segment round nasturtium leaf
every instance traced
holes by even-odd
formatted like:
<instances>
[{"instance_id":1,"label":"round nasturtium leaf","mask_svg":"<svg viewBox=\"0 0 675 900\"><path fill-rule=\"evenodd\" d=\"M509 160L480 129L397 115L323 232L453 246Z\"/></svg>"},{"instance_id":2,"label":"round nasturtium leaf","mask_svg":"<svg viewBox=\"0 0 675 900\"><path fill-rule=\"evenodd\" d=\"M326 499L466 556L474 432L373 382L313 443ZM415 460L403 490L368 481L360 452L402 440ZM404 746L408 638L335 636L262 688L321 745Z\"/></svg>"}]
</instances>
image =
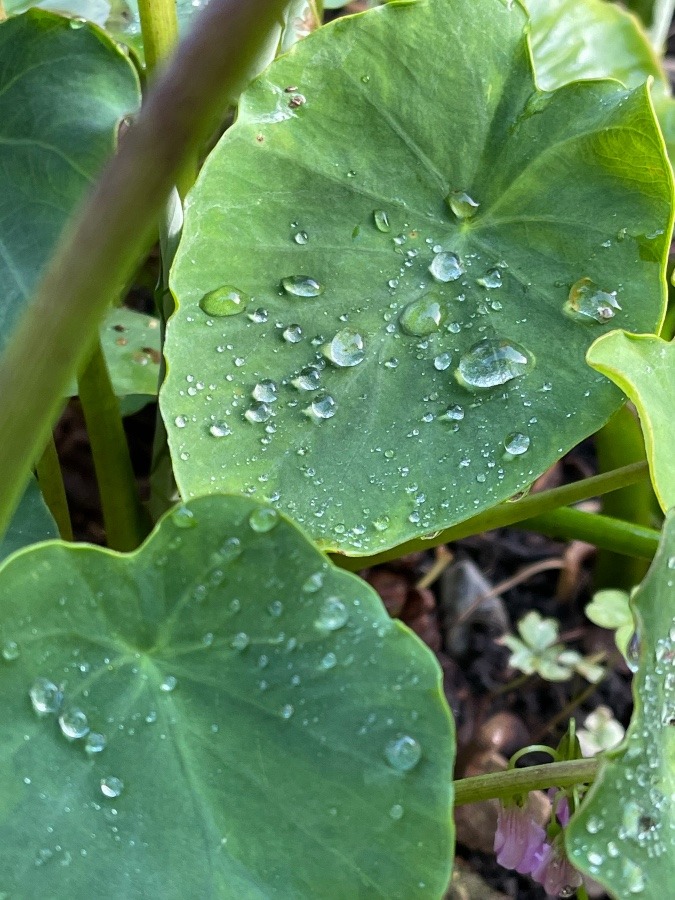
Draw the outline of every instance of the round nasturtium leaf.
<instances>
[{"instance_id":1,"label":"round nasturtium leaf","mask_svg":"<svg viewBox=\"0 0 675 900\"><path fill-rule=\"evenodd\" d=\"M620 747L606 755L597 778L581 807L566 830L566 844L572 863L605 887L613 897L623 900L635 896L645 900L658 900L669 893L673 882L673 860L675 856L675 514L671 511L666 521L659 549L647 577L631 601L638 625L632 658L636 672L633 683L634 713L626 738Z\"/></svg>"},{"instance_id":2,"label":"round nasturtium leaf","mask_svg":"<svg viewBox=\"0 0 675 900\"><path fill-rule=\"evenodd\" d=\"M130 555L55 542L14 555L0 571L0 695L0 837L3 891L16 900L43 897L191 900L207 898L441 898L452 863L452 722L442 694L440 670L431 652L401 624L390 619L369 585L331 565L288 520L245 497L209 496L169 513L138 552Z\"/></svg>"},{"instance_id":3,"label":"round nasturtium leaf","mask_svg":"<svg viewBox=\"0 0 675 900\"><path fill-rule=\"evenodd\" d=\"M366 555L459 522L523 489L574 444L603 424L620 402L620 392L584 363L587 346L612 325L650 331L661 319L664 295L664 264L670 230L671 175L644 85L630 92L615 82L576 83L546 95L535 89L522 7L499 0L430 0L410 5L394 4L323 27L270 67L242 97L238 119L211 154L188 201L183 235L173 268L171 284L179 305L167 331L168 378L160 396L179 488L185 497L216 489L265 497L295 518L325 548ZM213 317L200 306L206 296L228 285L246 296L245 311Z\"/></svg>"},{"instance_id":4,"label":"round nasturtium leaf","mask_svg":"<svg viewBox=\"0 0 675 900\"><path fill-rule=\"evenodd\" d=\"M32 10L0 24L0 227L0 349L4 346L31 294L65 224L107 158L114 152L118 124L125 115L136 111L141 101L137 74L122 50L100 30L42 11Z\"/></svg>"}]
</instances>

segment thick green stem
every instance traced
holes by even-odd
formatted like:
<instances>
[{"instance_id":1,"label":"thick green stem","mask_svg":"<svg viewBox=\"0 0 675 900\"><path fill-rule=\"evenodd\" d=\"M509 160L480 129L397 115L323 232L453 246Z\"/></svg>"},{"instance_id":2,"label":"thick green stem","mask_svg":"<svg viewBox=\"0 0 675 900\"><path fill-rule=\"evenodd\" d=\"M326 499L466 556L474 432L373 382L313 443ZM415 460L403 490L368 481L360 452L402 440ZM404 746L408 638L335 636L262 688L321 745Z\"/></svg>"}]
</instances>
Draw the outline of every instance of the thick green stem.
<instances>
[{"instance_id":1,"label":"thick green stem","mask_svg":"<svg viewBox=\"0 0 675 900\"><path fill-rule=\"evenodd\" d=\"M36 473L42 495L56 522L61 538L68 541L73 541L73 532L61 467L53 437L51 435L36 466Z\"/></svg>"},{"instance_id":2,"label":"thick green stem","mask_svg":"<svg viewBox=\"0 0 675 900\"><path fill-rule=\"evenodd\" d=\"M149 531L149 524L145 515L138 492L120 412L119 402L114 392L100 342L97 340L91 357L78 378L78 390L92 452L101 502L108 546L119 551L129 551L137 548Z\"/></svg>"},{"instance_id":3,"label":"thick green stem","mask_svg":"<svg viewBox=\"0 0 675 900\"><path fill-rule=\"evenodd\" d=\"M431 540L415 539L378 554L366 557L348 557L338 554L333 555L333 561L343 568L353 571L398 558L406 554L423 550L496 528L514 525L532 516L605 494L649 477L647 464L643 462L630 465L568 485L524 497L519 500L500 504L459 524L440 532Z\"/></svg>"},{"instance_id":4,"label":"thick green stem","mask_svg":"<svg viewBox=\"0 0 675 900\"><path fill-rule=\"evenodd\" d=\"M166 58L173 49L178 40L178 25L175 0L138 0L138 7L142 36L145 62L148 72L153 72L158 63Z\"/></svg>"},{"instance_id":5,"label":"thick green stem","mask_svg":"<svg viewBox=\"0 0 675 900\"><path fill-rule=\"evenodd\" d=\"M100 320L147 251L165 201L185 158L204 141L204 136L226 99L237 89L263 38L281 14L286 0L211 0L198 17L192 33L179 46L172 62L153 83L139 116L123 136L116 156L111 160L74 222L66 229L55 254L0 359L0 472L0 535L4 534L24 489L32 463L44 446L70 380L86 358Z\"/></svg>"},{"instance_id":6,"label":"thick green stem","mask_svg":"<svg viewBox=\"0 0 675 900\"><path fill-rule=\"evenodd\" d=\"M507 799L530 791L552 787L565 788L580 784L591 783L597 775L599 762L597 758L558 762L517 769L511 769L458 780L454 782L454 805L458 806L494 798Z\"/></svg>"},{"instance_id":7,"label":"thick green stem","mask_svg":"<svg viewBox=\"0 0 675 900\"><path fill-rule=\"evenodd\" d=\"M601 548L626 555L647 559L652 559L657 549L660 533L656 530L620 520L571 508L562 508L515 523L515 527L538 532L554 538L565 540L582 540Z\"/></svg>"}]
</instances>

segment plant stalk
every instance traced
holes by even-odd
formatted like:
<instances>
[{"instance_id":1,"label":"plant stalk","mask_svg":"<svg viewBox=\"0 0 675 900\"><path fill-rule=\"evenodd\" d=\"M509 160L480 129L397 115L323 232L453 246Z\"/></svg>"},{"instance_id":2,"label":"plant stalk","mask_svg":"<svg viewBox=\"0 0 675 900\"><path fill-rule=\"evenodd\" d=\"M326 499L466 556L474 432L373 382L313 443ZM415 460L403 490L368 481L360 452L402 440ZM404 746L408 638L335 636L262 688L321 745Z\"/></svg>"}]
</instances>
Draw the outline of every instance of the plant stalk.
<instances>
[{"instance_id":1,"label":"plant stalk","mask_svg":"<svg viewBox=\"0 0 675 900\"><path fill-rule=\"evenodd\" d=\"M100 341L97 340L90 358L78 377L78 390L92 452L102 508L108 546L112 549L120 551L130 551L137 548L149 531L149 523L146 518L138 492L119 406L119 402L114 393Z\"/></svg>"},{"instance_id":2,"label":"plant stalk","mask_svg":"<svg viewBox=\"0 0 675 900\"><path fill-rule=\"evenodd\" d=\"M596 758L557 762L516 769L512 769L461 779L454 782L454 805L458 806L496 798L506 799L535 790L552 787L565 788L580 784L591 783L597 775L600 761Z\"/></svg>"},{"instance_id":3,"label":"plant stalk","mask_svg":"<svg viewBox=\"0 0 675 900\"><path fill-rule=\"evenodd\" d=\"M51 435L40 458L36 465L36 473L41 492L46 503L56 522L60 536L64 540L73 541L73 532L61 467L53 436Z\"/></svg>"},{"instance_id":4,"label":"plant stalk","mask_svg":"<svg viewBox=\"0 0 675 900\"><path fill-rule=\"evenodd\" d=\"M146 66L149 73L153 72L159 63L167 57L173 49L178 39L178 24L175 0L138 0L138 9L143 41L144 55Z\"/></svg>"},{"instance_id":5,"label":"plant stalk","mask_svg":"<svg viewBox=\"0 0 675 900\"><path fill-rule=\"evenodd\" d=\"M107 166L77 216L64 231L55 254L0 359L0 435L0 472L0 535L4 535L24 488L33 462L45 445L69 381L86 359L101 319L148 249L162 207L185 159L199 146L226 99L236 91L264 36L282 13L286 0L212 0L197 17L193 30L179 46L169 66L156 79L137 118L122 138L116 155Z\"/></svg>"},{"instance_id":6,"label":"plant stalk","mask_svg":"<svg viewBox=\"0 0 675 900\"><path fill-rule=\"evenodd\" d=\"M639 462L571 484L523 497L519 500L502 503L459 524L442 531L431 540L414 539L389 550L367 557L348 557L342 554L332 554L333 562L345 569L354 571L394 559L409 553L431 549L439 545L497 528L514 525L533 516L599 496L649 478L647 462Z\"/></svg>"}]
</instances>

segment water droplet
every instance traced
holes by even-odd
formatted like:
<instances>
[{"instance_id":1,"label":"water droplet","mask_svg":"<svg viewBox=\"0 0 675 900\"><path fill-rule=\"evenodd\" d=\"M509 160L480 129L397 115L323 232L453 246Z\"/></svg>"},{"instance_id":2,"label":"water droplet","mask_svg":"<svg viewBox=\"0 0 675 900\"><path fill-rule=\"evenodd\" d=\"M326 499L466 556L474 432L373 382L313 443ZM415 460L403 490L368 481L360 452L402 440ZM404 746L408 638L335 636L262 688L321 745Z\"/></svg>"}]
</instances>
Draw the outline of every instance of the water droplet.
<instances>
[{"instance_id":1,"label":"water droplet","mask_svg":"<svg viewBox=\"0 0 675 900\"><path fill-rule=\"evenodd\" d=\"M63 695L59 688L45 677L37 677L31 686L29 694L34 711L40 715L51 714L56 713L59 709L63 699Z\"/></svg>"},{"instance_id":2,"label":"water droplet","mask_svg":"<svg viewBox=\"0 0 675 900\"><path fill-rule=\"evenodd\" d=\"M319 296L324 290L323 286L316 280L310 276L302 275L296 275L283 278L281 284L286 293L293 296L307 298L313 298Z\"/></svg>"},{"instance_id":3,"label":"water droplet","mask_svg":"<svg viewBox=\"0 0 675 900\"><path fill-rule=\"evenodd\" d=\"M285 704L281 709L281 715L283 719L287 720L291 718L294 712L294 707L290 704Z\"/></svg>"},{"instance_id":4,"label":"water droplet","mask_svg":"<svg viewBox=\"0 0 675 900\"><path fill-rule=\"evenodd\" d=\"M304 245L308 243L309 237L306 231L297 231L293 236L295 243L299 245Z\"/></svg>"},{"instance_id":5,"label":"water droplet","mask_svg":"<svg viewBox=\"0 0 675 900\"><path fill-rule=\"evenodd\" d=\"M264 403L272 403L277 401L277 394L278 388L275 382L269 379L265 379L256 384L252 392L253 398Z\"/></svg>"},{"instance_id":6,"label":"water droplet","mask_svg":"<svg viewBox=\"0 0 675 900\"><path fill-rule=\"evenodd\" d=\"M280 518L278 511L271 507L258 507L249 515L249 525L254 532L261 533L266 533L273 529L278 523Z\"/></svg>"},{"instance_id":7,"label":"water droplet","mask_svg":"<svg viewBox=\"0 0 675 900\"><path fill-rule=\"evenodd\" d=\"M395 804L390 808L389 813L390 817L395 820L399 820L402 818L404 811L402 804Z\"/></svg>"},{"instance_id":8,"label":"water droplet","mask_svg":"<svg viewBox=\"0 0 675 900\"><path fill-rule=\"evenodd\" d=\"M239 538L233 536L225 540L223 544L219 549L218 554L220 561L227 563L232 562L240 556L242 552L241 543Z\"/></svg>"},{"instance_id":9,"label":"water droplet","mask_svg":"<svg viewBox=\"0 0 675 900\"><path fill-rule=\"evenodd\" d=\"M627 646L626 655L627 665L633 673L637 672L639 665L641 646L641 636L638 630L636 630L631 637Z\"/></svg>"},{"instance_id":10,"label":"water droplet","mask_svg":"<svg viewBox=\"0 0 675 900\"><path fill-rule=\"evenodd\" d=\"M332 596L326 599L320 607L318 616L314 623L317 630L331 632L342 628L347 622L349 617L349 613L345 604L338 597Z\"/></svg>"},{"instance_id":11,"label":"water droplet","mask_svg":"<svg viewBox=\"0 0 675 900\"><path fill-rule=\"evenodd\" d=\"M227 436L232 434L232 430L226 422L218 422L213 424L209 427L209 431L212 436L217 437L222 437Z\"/></svg>"},{"instance_id":12,"label":"water droplet","mask_svg":"<svg viewBox=\"0 0 675 900\"><path fill-rule=\"evenodd\" d=\"M429 271L436 281L445 283L457 280L464 274L464 269L456 253L448 251L443 251L436 254L429 267Z\"/></svg>"},{"instance_id":13,"label":"water droplet","mask_svg":"<svg viewBox=\"0 0 675 900\"><path fill-rule=\"evenodd\" d=\"M485 276L477 279L477 283L478 285L488 289L493 289L500 288L502 284L502 278L500 270L495 267L487 272Z\"/></svg>"},{"instance_id":14,"label":"water droplet","mask_svg":"<svg viewBox=\"0 0 675 900\"><path fill-rule=\"evenodd\" d=\"M512 432L504 440L504 447L508 455L512 457L524 454L528 449L530 445L530 437L519 432Z\"/></svg>"},{"instance_id":15,"label":"water droplet","mask_svg":"<svg viewBox=\"0 0 675 900\"><path fill-rule=\"evenodd\" d=\"M70 740L75 740L80 739L86 736L90 730L86 714L80 708L69 708L61 713L58 720L61 731L64 736Z\"/></svg>"},{"instance_id":16,"label":"water droplet","mask_svg":"<svg viewBox=\"0 0 675 900\"><path fill-rule=\"evenodd\" d=\"M192 511L187 506L179 506L171 513L171 520L176 527L183 529L187 529L195 527L197 525L197 521Z\"/></svg>"},{"instance_id":17,"label":"water droplet","mask_svg":"<svg viewBox=\"0 0 675 900\"><path fill-rule=\"evenodd\" d=\"M253 424L258 424L266 422L270 418L272 411L269 405L261 402L253 405L244 412L244 417Z\"/></svg>"},{"instance_id":18,"label":"water droplet","mask_svg":"<svg viewBox=\"0 0 675 900\"><path fill-rule=\"evenodd\" d=\"M575 320L591 324L595 322L603 324L612 319L621 308L616 298L616 291L611 293L601 290L590 278L584 277L575 283L570 290L568 298L563 307L565 313Z\"/></svg>"},{"instance_id":19,"label":"water droplet","mask_svg":"<svg viewBox=\"0 0 675 900\"><path fill-rule=\"evenodd\" d=\"M185 416L180 415L175 417L174 422L177 428L184 428L187 424L187 420Z\"/></svg>"},{"instance_id":20,"label":"water droplet","mask_svg":"<svg viewBox=\"0 0 675 900\"><path fill-rule=\"evenodd\" d=\"M331 418L335 415L337 408L337 404L333 397L327 394L325 394L316 398L303 412L316 421L320 421Z\"/></svg>"},{"instance_id":21,"label":"water droplet","mask_svg":"<svg viewBox=\"0 0 675 900\"><path fill-rule=\"evenodd\" d=\"M124 789L124 785L121 779L114 776L109 776L100 780L100 789L104 796L108 798L118 798Z\"/></svg>"},{"instance_id":22,"label":"water droplet","mask_svg":"<svg viewBox=\"0 0 675 900\"><path fill-rule=\"evenodd\" d=\"M434 368L439 371L445 371L450 367L451 363L451 353L445 352L435 357L434 362Z\"/></svg>"},{"instance_id":23,"label":"water droplet","mask_svg":"<svg viewBox=\"0 0 675 900\"><path fill-rule=\"evenodd\" d=\"M105 749L107 742L105 735L97 732L90 732L86 737L84 748L87 753L93 755L101 752Z\"/></svg>"},{"instance_id":24,"label":"water droplet","mask_svg":"<svg viewBox=\"0 0 675 900\"><path fill-rule=\"evenodd\" d=\"M2 646L2 657L6 662L11 662L17 659L21 653L16 642L12 640L6 640Z\"/></svg>"},{"instance_id":25,"label":"water droplet","mask_svg":"<svg viewBox=\"0 0 675 900\"><path fill-rule=\"evenodd\" d=\"M517 343L498 338L486 338L473 345L460 359L455 377L459 384L471 391L487 389L502 385L524 374L533 361L531 355Z\"/></svg>"},{"instance_id":26,"label":"water droplet","mask_svg":"<svg viewBox=\"0 0 675 900\"><path fill-rule=\"evenodd\" d=\"M465 220L473 217L479 209L480 204L473 199L468 193L460 190L455 190L450 193L445 200L450 209L458 219Z\"/></svg>"},{"instance_id":27,"label":"water droplet","mask_svg":"<svg viewBox=\"0 0 675 900\"><path fill-rule=\"evenodd\" d=\"M172 675L167 675L163 680L160 686L160 690L166 693L170 693L176 688L177 684L177 678Z\"/></svg>"},{"instance_id":28,"label":"water droplet","mask_svg":"<svg viewBox=\"0 0 675 900\"><path fill-rule=\"evenodd\" d=\"M232 641L231 646L238 651L242 651L248 647L250 642L249 636L244 632L238 632L234 637Z\"/></svg>"},{"instance_id":29,"label":"water droplet","mask_svg":"<svg viewBox=\"0 0 675 900\"><path fill-rule=\"evenodd\" d=\"M317 571L307 578L302 587L303 592L310 593L315 593L320 590L323 585L324 579L324 572Z\"/></svg>"},{"instance_id":30,"label":"water droplet","mask_svg":"<svg viewBox=\"0 0 675 900\"><path fill-rule=\"evenodd\" d=\"M373 218L375 226L379 231L385 233L389 232L391 228L387 213L382 210L373 210Z\"/></svg>"},{"instance_id":31,"label":"water droplet","mask_svg":"<svg viewBox=\"0 0 675 900\"><path fill-rule=\"evenodd\" d=\"M667 565L667 567L671 570L675 570L675 555L673 555L668 558Z\"/></svg>"},{"instance_id":32,"label":"water droplet","mask_svg":"<svg viewBox=\"0 0 675 900\"><path fill-rule=\"evenodd\" d=\"M400 318L401 328L407 333L414 336L425 336L439 330L443 316L439 302L426 295L409 304L403 311Z\"/></svg>"},{"instance_id":33,"label":"water droplet","mask_svg":"<svg viewBox=\"0 0 675 900\"><path fill-rule=\"evenodd\" d=\"M259 308L248 314L248 318L255 324L262 324L268 321L268 311L262 308Z\"/></svg>"},{"instance_id":34,"label":"water droplet","mask_svg":"<svg viewBox=\"0 0 675 900\"><path fill-rule=\"evenodd\" d=\"M336 666L337 660L336 654L332 652L328 652L322 659L320 665L322 669L327 670L331 669Z\"/></svg>"},{"instance_id":35,"label":"water droplet","mask_svg":"<svg viewBox=\"0 0 675 900\"><path fill-rule=\"evenodd\" d=\"M390 526L390 519L387 515L383 515L373 520L372 524L375 530L379 532L383 532L387 530Z\"/></svg>"},{"instance_id":36,"label":"water droplet","mask_svg":"<svg viewBox=\"0 0 675 900\"><path fill-rule=\"evenodd\" d=\"M642 869L629 859L624 859L622 866L622 874L630 893L635 894L643 892L645 884Z\"/></svg>"},{"instance_id":37,"label":"water droplet","mask_svg":"<svg viewBox=\"0 0 675 900\"><path fill-rule=\"evenodd\" d=\"M302 338L302 330L299 324L289 324L284 330L282 334L283 338L287 343L294 344L300 342Z\"/></svg>"},{"instance_id":38,"label":"water droplet","mask_svg":"<svg viewBox=\"0 0 675 900\"><path fill-rule=\"evenodd\" d=\"M406 734L398 737L390 741L386 744L384 752L387 761L396 771L405 772L412 770L418 763L421 757L422 751L420 744L416 739Z\"/></svg>"},{"instance_id":39,"label":"water droplet","mask_svg":"<svg viewBox=\"0 0 675 900\"><path fill-rule=\"evenodd\" d=\"M230 285L225 285L205 294L199 302L200 307L208 316L220 317L236 315L244 311L249 298L237 288Z\"/></svg>"},{"instance_id":40,"label":"water droplet","mask_svg":"<svg viewBox=\"0 0 675 900\"><path fill-rule=\"evenodd\" d=\"M463 420L465 415L464 409L459 405L456 404L449 407L446 412L439 416L439 419L449 421L457 422Z\"/></svg>"},{"instance_id":41,"label":"water droplet","mask_svg":"<svg viewBox=\"0 0 675 900\"><path fill-rule=\"evenodd\" d=\"M269 603L268 610L269 614L276 618L280 617L283 612L283 604L280 600L276 600Z\"/></svg>"},{"instance_id":42,"label":"water droplet","mask_svg":"<svg viewBox=\"0 0 675 900\"><path fill-rule=\"evenodd\" d=\"M333 337L331 341L323 345L321 352L330 362L339 367L350 367L358 365L365 357L363 337L357 332L351 329L342 329Z\"/></svg>"}]
</instances>

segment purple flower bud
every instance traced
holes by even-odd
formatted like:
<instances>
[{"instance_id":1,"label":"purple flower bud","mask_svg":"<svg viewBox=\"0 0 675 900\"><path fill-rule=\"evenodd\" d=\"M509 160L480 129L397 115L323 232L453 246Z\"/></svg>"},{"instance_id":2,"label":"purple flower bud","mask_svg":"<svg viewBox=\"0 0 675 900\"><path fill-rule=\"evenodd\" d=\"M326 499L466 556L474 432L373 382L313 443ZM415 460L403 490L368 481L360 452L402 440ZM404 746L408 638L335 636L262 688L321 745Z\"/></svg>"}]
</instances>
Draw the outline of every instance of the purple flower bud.
<instances>
[{"instance_id":1,"label":"purple flower bud","mask_svg":"<svg viewBox=\"0 0 675 900\"><path fill-rule=\"evenodd\" d=\"M538 863L531 871L532 878L543 886L547 894L563 898L572 897L577 889L582 883L582 876L571 864L567 858L561 840L557 839L551 844L545 844Z\"/></svg>"},{"instance_id":2,"label":"purple flower bud","mask_svg":"<svg viewBox=\"0 0 675 900\"><path fill-rule=\"evenodd\" d=\"M526 806L522 808L514 805L506 807L500 807L494 844L494 848L498 863L508 869L513 869L522 874L530 873L539 860L542 849L545 844L545 831L532 817L531 810Z\"/></svg>"}]
</instances>

